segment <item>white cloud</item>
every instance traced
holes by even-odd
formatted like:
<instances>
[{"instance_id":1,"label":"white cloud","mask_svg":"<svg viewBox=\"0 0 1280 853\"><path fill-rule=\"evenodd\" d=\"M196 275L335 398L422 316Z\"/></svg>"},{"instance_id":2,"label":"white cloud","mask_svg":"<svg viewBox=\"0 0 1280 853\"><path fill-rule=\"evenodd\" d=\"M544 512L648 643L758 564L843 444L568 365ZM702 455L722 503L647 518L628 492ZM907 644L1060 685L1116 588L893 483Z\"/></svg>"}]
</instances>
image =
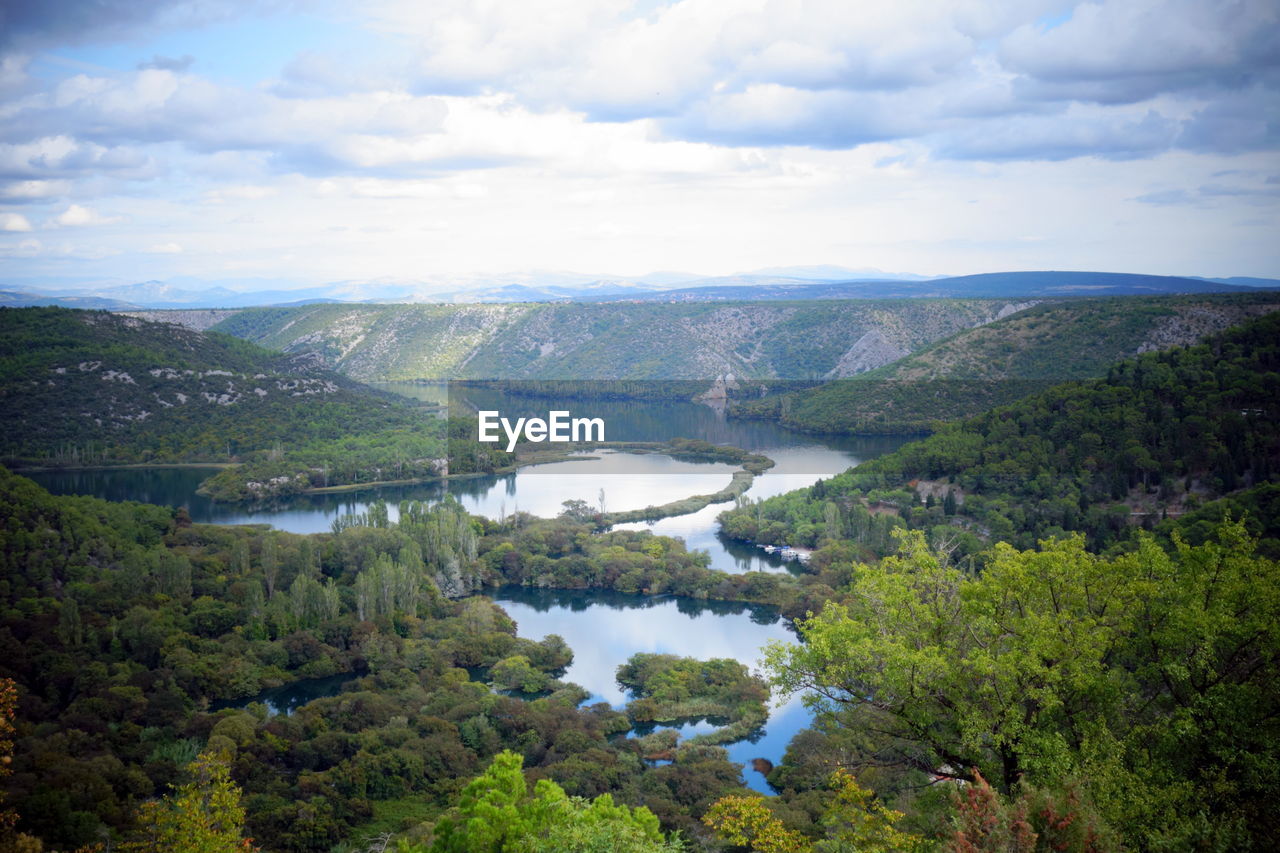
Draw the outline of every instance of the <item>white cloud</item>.
<instances>
[{"instance_id":1,"label":"white cloud","mask_svg":"<svg viewBox=\"0 0 1280 853\"><path fill-rule=\"evenodd\" d=\"M264 185L253 185L246 184L220 187L205 194L205 199L212 203L221 203L234 200L244 200L253 201L265 199L278 194L279 188L274 186Z\"/></svg>"},{"instance_id":2,"label":"white cloud","mask_svg":"<svg viewBox=\"0 0 1280 853\"><path fill-rule=\"evenodd\" d=\"M1251 177L1221 194L1207 169L1274 160L1280 141L1276 66L1264 48L1276 39L1275 3L1240 0L1235 18L1200 0L864 0L687 0L635 3L630 0L374 0L344 8L352 28L373 21L381 41L365 58L317 43L279 61L280 80L203 76L209 57L186 58L190 45L152 36L114 69L40 60L38 75L18 53L0 54L0 200L32 210L23 220L54 225L122 223L105 237L131 249L119 262L165 270L199 262L282 275L400 275L477 268L501 245L503 264L639 271L660 267L730 272L755 266L825 262L929 272L965 272L1014 264L1136 268L1142 251L1165 272L1195 272L1197 253L1262 270L1277 257L1255 227L1232 229L1193 216L1256 221L1256 207L1273 199ZM1107 198L1107 211L1129 210L1133 220L1096 232L1101 217L1076 184ZM151 14L131 18L130 32L156 36ZM193 233L186 254L154 239ZM66 24L42 14L41 34L66 33Z\"/></svg>"},{"instance_id":3,"label":"white cloud","mask_svg":"<svg viewBox=\"0 0 1280 853\"><path fill-rule=\"evenodd\" d=\"M107 217L90 208L75 204L71 204L60 214L53 219L51 224L57 226L74 227L109 224L121 221L120 217Z\"/></svg>"},{"instance_id":4,"label":"white cloud","mask_svg":"<svg viewBox=\"0 0 1280 853\"><path fill-rule=\"evenodd\" d=\"M0 230L8 232L28 232L32 230L31 224L24 216L14 213L4 213L0 215Z\"/></svg>"},{"instance_id":5,"label":"white cloud","mask_svg":"<svg viewBox=\"0 0 1280 853\"><path fill-rule=\"evenodd\" d=\"M182 254L184 250L183 246L175 242L168 242L166 243L149 245L145 250L149 254Z\"/></svg>"},{"instance_id":6,"label":"white cloud","mask_svg":"<svg viewBox=\"0 0 1280 853\"><path fill-rule=\"evenodd\" d=\"M70 191L72 185L70 181L64 180L26 180L7 183L0 189L0 196L14 201L32 201L53 198L65 195Z\"/></svg>"},{"instance_id":7,"label":"white cloud","mask_svg":"<svg viewBox=\"0 0 1280 853\"><path fill-rule=\"evenodd\" d=\"M26 238L16 245L0 244L0 256L15 258L35 258L43 251L43 244L35 238Z\"/></svg>"}]
</instances>

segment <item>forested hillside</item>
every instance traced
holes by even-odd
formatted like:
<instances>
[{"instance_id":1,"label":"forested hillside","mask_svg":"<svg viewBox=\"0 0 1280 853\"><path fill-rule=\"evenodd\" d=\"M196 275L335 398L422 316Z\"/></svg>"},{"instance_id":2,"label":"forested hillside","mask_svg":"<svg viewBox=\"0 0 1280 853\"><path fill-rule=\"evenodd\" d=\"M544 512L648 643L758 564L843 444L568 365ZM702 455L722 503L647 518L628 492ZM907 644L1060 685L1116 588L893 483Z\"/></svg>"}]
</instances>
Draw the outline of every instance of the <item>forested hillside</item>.
<instances>
[{"instance_id":1,"label":"forested hillside","mask_svg":"<svg viewBox=\"0 0 1280 853\"><path fill-rule=\"evenodd\" d=\"M480 849L498 839L596 838L598 849L679 850L678 829L691 849L719 849L720 842L784 837L795 851L856 848L961 850L990 832L1022 831L1064 850L1267 847L1277 834L1269 796L1275 783L1280 565L1259 557L1241 527L1214 525L1209 544L1166 552L1148 541L1137 553L1103 560L1085 552L1079 539L1027 552L1000 545L977 576L939 560L920 537L907 540L902 557L869 567L829 550L806 577L712 572L679 542L638 531L592 535L587 525L514 516L500 523L469 517L455 504L402 504L395 524L384 506L337 521L333 533L299 536L259 528L194 525L170 509L51 495L0 468L4 610L0 622L0 678L16 681L18 699L6 799L30 850L67 849L112 837L126 850L185 851L182 841L151 847L156 797L175 785L161 812L175 827L199 827L211 783L243 812L222 831L251 836L264 851L358 851L388 830L411 851ZM711 704L734 709L740 726L760 719L763 686L725 661L636 656L617 673L642 694L622 713L602 704L581 707L585 691L557 679L575 653L559 637L519 638L503 610L472 594L490 584L666 592L689 597L787 603L789 612L822 612L800 624L810 643L773 649L768 669L776 688L821 687L823 726L799 734L770 778L782 794L771 801L749 793L723 749L663 734L619 738L633 723ZM325 675L347 680L340 692L281 716L249 700L264 687ZM833 774L833 756L858 776Z\"/></svg>"},{"instance_id":2,"label":"forested hillside","mask_svg":"<svg viewBox=\"0 0 1280 853\"><path fill-rule=\"evenodd\" d=\"M1280 313L1271 313L1197 343L1113 363L1099 379L1058 384L796 492L738 506L722 517L729 536L816 547L802 571L728 573L708 569L708 555L647 531L605 530L600 516L569 501L555 520L514 512L492 521L467 514L457 502L382 504L334 520L328 533L299 536L263 527L194 525L184 510L53 495L0 467L0 775L11 816L0 815L0 849L75 850L110 841L113 850L187 853L192 838L217 835L221 848L286 853L358 853L373 843L408 852L554 848L652 853L700 849L921 851L1275 849L1280 838L1273 802L1280 769ZM236 340L101 314L37 309L6 334L5 377L23 406L66 404L69 390L130 425L151 423L128 407L207 391L209 412L231 410L269 379L329 381L336 390L289 397L318 415L345 401L376 401L367 436L393 435L401 407L352 383ZM560 636L520 637L509 615L480 594L499 586L585 591L642 605L676 595L685 607L793 619L804 643L775 643L765 656L764 681L733 660L635 654L614 672L630 703L583 705L588 691L564 680L575 651ZM818 718L766 772L778 796L756 797L719 744L757 735L768 697L805 690ZM270 711L260 690L325 678L325 695L286 714ZM713 724L688 739L644 726L701 716ZM246 465L311 462L284 449ZM48 398L23 374L66 381Z\"/></svg>"},{"instance_id":3,"label":"forested hillside","mask_svg":"<svg viewBox=\"0 0 1280 853\"><path fill-rule=\"evenodd\" d=\"M326 369L312 356L272 353L234 337L105 313L52 308L0 309L0 457L11 463L58 465L183 462L250 462L239 474L244 496L252 496L255 481L261 497L303 487L437 474L445 449L443 422L394 396L372 390Z\"/></svg>"},{"instance_id":4,"label":"forested hillside","mask_svg":"<svg viewBox=\"0 0 1280 853\"><path fill-rule=\"evenodd\" d=\"M884 548L886 523L898 519L959 544L961 553L975 551L991 540L1032 547L1037 540L1069 531L1083 531L1093 547L1101 548L1127 536L1135 524L1151 525L1191 510L1217 497L1271 482L1280 471L1280 316L1271 314L1211 338L1206 344L1149 354L1113 365L1104 379L1060 384L1019 402L942 428L937 434L806 489L730 511L724 518L727 533L750 540L811 545L826 538L875 539Z\"/></svg>"},{"instance_id":5,"label":"forested hillside","mask_svg":"<svg viewBox=\"0 0 1280 853\"><path fill-rule=\"evenodd\" d=\"M701 305L671 304L337 305L250 309L235 314L213 328L289 353L318 352L329 367L364 381L406 379L711 379L728 374L743 378L817 379L852 375L881 366L958 331L990 322L1025 305L1004 300L904 300L857 300Z\"/></svg>"},{"instance_id":6,"label":"forested hillside","mask_svg":"<svg viewBox=\"0 0 1280 853\"><path fill-rule=\"evenodd\" d=\"M690 743L667 766L648 766L642 756L672 744L613 737L631 727L626 714L600 704L579 708L586 692L557 680L574 655L558 636L523 640L504 611L472 593L489 584L581 585L636 590L640 584L675 578L688 594L743 598L746 580L707 570L679 541L633 532L592 537L588 525L513 516L503 525L469 516L455 504L401 503L398 523L389 522L386 506L336 520L333 533L303 536L250 527L193 526L179 510L52 495L0 467L0 562L0 675L19 685L14 753L5 802L19 812L18 828L59 850L138 832L138 808L173 782L187 781L184 768L202 752L223 756L243 797L248 833L267 851L328 851L344 840L363 851L356 828L388 814L433 822L503 748L518 750L534 773L576 796L614 795L658 814L666 828L697 829L696 819L721 794L745 791L738 769L720 748ZM735 664L710 696L689 697L675 680L644 679L654 696L632 709L643 720L689 700L737 710L750 703L755 727L764 716L762 688ZM338 695L312 702L290 715L269 715L265 705L247 703L260 690L300 679L345 675L350 681ZM725 663L668 662L681 672L725 672ZM543 691L533 696L508 696L494 688L529 685Z\"/></svg>"},{"instance_id":7,"label":"forested hillside","mask_svg":"<svg viewBox=\"0 0 1280 853\"><path fill-rule=\"evenodd\" d=\"M1280 308L1280 293L1184 297L1135 297L1062 301L1036 305L985 326L966 329L889 364L849 379L778 393L760 399L734 401L731 411L734 417L776 419L789 426L813 432L849 433L928 432L937 422L969 416L1014 401L1060 381L1101 377L1113 362L1150 351L1192 344L1211 334Z\"/></svg>"}]
</instances>

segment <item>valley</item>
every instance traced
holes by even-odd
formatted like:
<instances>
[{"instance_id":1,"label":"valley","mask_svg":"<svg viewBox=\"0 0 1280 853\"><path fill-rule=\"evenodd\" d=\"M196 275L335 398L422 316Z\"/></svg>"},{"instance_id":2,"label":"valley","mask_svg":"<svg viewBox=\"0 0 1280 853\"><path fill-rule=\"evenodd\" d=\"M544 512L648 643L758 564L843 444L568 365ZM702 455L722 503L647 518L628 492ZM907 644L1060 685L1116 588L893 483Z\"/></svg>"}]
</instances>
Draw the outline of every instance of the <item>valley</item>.
<instances>
[{"instance_id":1,"label":"valley","mask_svg":"<svg viewBox=\"0 0 1280 853\"><path fill-rule=\"evenodd\" d=\"M43 453L61 470L0 475L0 500L12 520L0 536L8 587L2 674L23 686L9 793L27 832L67 847L130 828L130 798L181 776L203 751L218 750L244 800L246 825L267 851L356 851L369 833L447 832L464 785L514 758L586 805L607 793L654 816L654 826L714 850L709 821L752 790L808 838L831 830L807 817L835 786L827 756L837 752L906 817L891 831L924 843L955 806L920 781L943 772L1016 803L1022 772L1050 787L1050 804L1089 797L1088 831L1137 841L1268 833L1267 785L1247 780L1239 763L1274 750L1271 680L1280 531L1276 300L1259 295L994 304L949 302L851 304L839 336L797 335L787 358L827 373L890 358L865 374L792 391L791 414L821 399L835 429L819 433L800 418L745 417L717 406L670 397L676 382L478 384L450 388L447 400L510 413L589 409L607 422L615 449L494 474L393 485L353 482L354 492L283 491L256 503L211 498L200 469L99 466L126 452ZM190 424L246 436L235 483L269 463L323 471L327 442L341 454L404 430L442 441L444 389L419 382L364 386L328 369L399 363L393 329L448 328L478 308L262 309L294 351L280 354L226 336L102 314L0 312L11 329L5 388L32 415L68 406L64 375L87 405L123 416L89 424L129 451L189 462ZM747 329L737 306L558 309L539 317L500 305L490 340L506 341L486 363L554 373L519 335L557 336L595 316L619 347L640 346L663 312L714 322L729 337L817 321L822 304L782 307ZM1036 745L1082 722L1152 750L1104 766L1168 805L1140 812L1097 785L1070 789ZM924 388L948 382L966 419L929 423L930 437L855 435L867 397L839 398L844 388ZM975 697L1011 689L1003 673L973 668L984 647L1059 706L1018 706L1019 727ZM769 459L738 498L651 522L618 519L726 488L739 460ZM235 411L234 420L136 418L162 382L179 383L213 412ZM893 707L866 700L914 678L913 649L924 644L938 669L930 700ZM1215 626L1203 667L1183 676L1174 666L1195 638L1145 622L1153 607L1162 620ZM1055 627L1079 621L1138 666L1122 672ZM1088 738L1070 736L1055 760L1102 778ZM939 593L965 613L972 636L918 615ZM1017 623L1020 638L1054 651L1033 659L985 631L991 620ZM293 408L317 431L311 444L287 444ZM1048 622L1001 608L1011 594L1031 597ZM1178 818L1202 795L1214 816L1207 827ZM687 342L680 364L706 363L710 337ZM879 686L848 690L847 660ZM1213 792L1209 767L1239 780L1229 793ZM981 383L1010 395L1018 378L1029 384L1016 399L982 397ZM760 543L800 547L804 562L765 552ZM54 385L23 385L22 370L50 372ZM1215 727L1226 727L1244 752L1221 751ZM1105 581L1112 603L1099 610L1091 595ZM999 742L962 735L968 726L997 733ZM911 727L917 713L935 722L926 736ZM244 394L269 382L289 395ZM594 351L583 336L565 362ZM760 688L779 699L761 717ZM12 434L42 440L25 420Z\"/></svg>"}]
</instances>

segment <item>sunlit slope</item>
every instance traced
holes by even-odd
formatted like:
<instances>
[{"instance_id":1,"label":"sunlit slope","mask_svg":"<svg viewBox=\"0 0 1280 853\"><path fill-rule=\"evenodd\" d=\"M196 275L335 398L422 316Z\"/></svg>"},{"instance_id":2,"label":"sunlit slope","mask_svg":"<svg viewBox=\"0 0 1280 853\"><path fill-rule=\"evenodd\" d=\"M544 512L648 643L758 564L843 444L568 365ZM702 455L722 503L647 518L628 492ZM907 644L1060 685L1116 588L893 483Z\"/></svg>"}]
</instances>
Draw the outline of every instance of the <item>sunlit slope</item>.
<instances>
[{"instance_id":1,"label":"sunlit slope","mask_svg":"<svg viewBox=\"0 0 1280 853\"><path fill-rule=\"evenodd\" d=\"M748 378L820 379L847 376L882 366L956 332L990 322L1026 306L1006 300L908 300L904 299L702 304L564 303L479 305L325 305L245 310L217 325L217 329L287 353L316 352L334 369L360 380L451 378L607 379L710 379L727 374Z\"/></svg>"}]
</instances>

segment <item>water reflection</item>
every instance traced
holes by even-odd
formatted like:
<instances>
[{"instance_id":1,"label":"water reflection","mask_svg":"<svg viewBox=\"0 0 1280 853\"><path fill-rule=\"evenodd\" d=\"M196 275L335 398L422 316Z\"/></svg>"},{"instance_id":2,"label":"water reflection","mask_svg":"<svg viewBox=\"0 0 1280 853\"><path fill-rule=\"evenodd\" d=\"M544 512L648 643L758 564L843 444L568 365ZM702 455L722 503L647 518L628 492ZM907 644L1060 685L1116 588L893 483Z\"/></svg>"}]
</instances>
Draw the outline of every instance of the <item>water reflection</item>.
<instances>
[{"instance_id":1,"label":"water reflection","mask_svg":"<svg viewBox=\"0 0 1280 853\"><path fill-rule=\"evenodd\" d=\"M302 706L314 700L337 695L345 684L359 677L361 673L351 673L347 672L323 677L305 678L280 687L269 688L247 699L228 700L212 703L209 710L214 712L227 708L241 708L253 703L261 703L265 705L269 716L280 715L288 716Z\"/></svg>"},{"instance_id":2,"label":"water reflection","mask_svg":"<svg viewBox=\"0 0 1280 853\"><path fill-rule=\"evenodd\" d=\"M595 507L603 487L608 510L635 509L718 490L727 484L733 468L727 465L684 462L657 455L600 454L600 458L529 467L503 477L482 477L409 486L377 487L350 493L296 496L265 507L217 503L194 493L211 469L118 469L98 471L34 472L27 474L55 494L88 494L112 500L135 500L162 505L186 507L195 521L228 524L265 524L296 533L324 532L342 514L364 512L373 501L384 500L393 506L406 499L434 501L451 492L470 511L491 517L520 510L547 517L559 514L564 500L580 499ZM663 440L674 437L691 437L758 450L774 459L777 466L756 478L747 495L757 499L803 487L902 445L902 437L816 437L799 434L770 423L730 421L708 406L686 402L591 401L503 396L493 389L469 388L463 391L469 402L519 414L543 413L555 407L606 417L611 440ZM755 570L779 572L799 568L776 556L720 535L715 517L730 505L717 503L690 515L621 526L684 538L689 548L708 551L713 568L733 573ZM378 387L433 402L442 402L446 393L443 385L381 382Z\"/></svg>"},{"instance_id":3,"label":"water reflection","mask_svg":"<svg viewBox=\"0 0 1280 853\"><path fill-rule=\"evenodd\" d=\"M606 422L606 440L660 442L675 438L696 438L716 444L726 444L752 450L789 444L787 437L795 435L772 422L731 420L709 406L697 403L667 400L601 400L551 396L532 397L506 393L498 388L450 385L450 410L498 410L508 417L545 417L548 410L564 410L572 412L574 416L599 417ZM400 393L390 382L380 387Z\"/></svg>"},{"instance_id":4,"label":"water reflection","mask_svg":"<svg viewBox=\"0 0 1280 853\"><path fill-rule=\"evenodd\" d=\"M700 658L731 657L755 669L763 646L771 640L795 642L795 633L768 608L729 602L704 602L686 598L629 596L620 593L576 592L503 588L492 597L517 621L519 635L537 640L550 633L560 634L574 651L574 659L564 678L582 686L592 694L588 702L606 702L620 709L628 700L627 692L616 683L616 668L637 652L663 653ZM749 767L750 760L760 756L778 764L792 735L808 724L811 717L797 698L774 710L757 737L727 746L732 760L748 765L743 776L755 790L769 791L763 775ZM684 735L709 731L714 725L705 720L674 727Z\"/></svg>"},{"instance_id":5,"label":"water reflection","mask_svg":"<svg viewBox=\"0 0 1280 853\"><path fill-rule=\"evenodd\" d=\"M683 538L690 550L705 550L711 555L711 568L736 574L748 571L798 572L803 569L798 562L767 553L749 544L730 539L720 533L717 516L733 504L712 504L695 513L663 519L655 522L637 522L618 525L618 529L649 530L656 534ZM756 478L744 496L755 499L761 499L812 485L816 480L856 465L868 457L859 455L858 450L837 448L814 442L803 446L782 446L761 448L760 452L774 460L775 466Z\"/></svg>"},{"instance_id":6,"label":"water reflection","mask_svg":"<svg viewBox=\"0 0 1280 853\"><path fill-rule=\"evenodd\" d=\"M410 382L400 381L398 382L366 382L371 387L390 392L412 399L444 407L448 406L448 382Z\"/></svg>"}]
</instances>

